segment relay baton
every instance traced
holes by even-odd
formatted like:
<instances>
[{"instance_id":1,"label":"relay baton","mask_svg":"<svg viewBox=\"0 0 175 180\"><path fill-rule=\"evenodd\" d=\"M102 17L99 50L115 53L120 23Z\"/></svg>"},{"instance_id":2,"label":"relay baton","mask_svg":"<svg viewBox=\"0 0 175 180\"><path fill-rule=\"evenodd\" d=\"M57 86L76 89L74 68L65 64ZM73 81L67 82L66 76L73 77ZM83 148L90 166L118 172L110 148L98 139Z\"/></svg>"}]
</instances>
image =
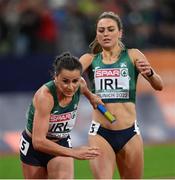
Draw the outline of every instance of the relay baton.
<instances>
[{"instance_id":1,"label":"relay baton","mask_svg":"<svg viewBox=\"0 0 175 180\"><path fill-rule=\"evenodd\" d=\"M98 103L97 108L108 120L112 123L116 121L115 117L106 109L106 107L101 104L99 104Z\"/></svg>"}]
</instances>

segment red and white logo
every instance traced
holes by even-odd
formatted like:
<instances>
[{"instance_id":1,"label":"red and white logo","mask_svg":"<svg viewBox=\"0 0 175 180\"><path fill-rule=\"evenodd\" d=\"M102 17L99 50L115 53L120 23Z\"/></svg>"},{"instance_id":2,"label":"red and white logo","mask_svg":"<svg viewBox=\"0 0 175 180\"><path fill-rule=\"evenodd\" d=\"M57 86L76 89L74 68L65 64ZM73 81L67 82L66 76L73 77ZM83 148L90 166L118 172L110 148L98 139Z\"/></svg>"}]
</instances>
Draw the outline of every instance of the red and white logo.
<instances>
[{"instance_id":1,"label":"red and white logo","mask_svg":"<svg viewBox=\"0 0 175 180\"><path fill-rule=\"evenodd\" d=\"M69 113L59 114L61 115L51 114L50 118L50 122L56 122L67 121L71 119L72 119L72 115L71 112L67 112Z\"/></svg>"},{"instance_id":2,"label":"red and white logo","mask_svg":"<svg viewBox=\"0 0 175 180\"><path fill-rule=\"evenodd\" d=\"M119 77L120 75L120 69L98 69L100 70L96 70L95 77Z\"/></svg>"}]
</instances>

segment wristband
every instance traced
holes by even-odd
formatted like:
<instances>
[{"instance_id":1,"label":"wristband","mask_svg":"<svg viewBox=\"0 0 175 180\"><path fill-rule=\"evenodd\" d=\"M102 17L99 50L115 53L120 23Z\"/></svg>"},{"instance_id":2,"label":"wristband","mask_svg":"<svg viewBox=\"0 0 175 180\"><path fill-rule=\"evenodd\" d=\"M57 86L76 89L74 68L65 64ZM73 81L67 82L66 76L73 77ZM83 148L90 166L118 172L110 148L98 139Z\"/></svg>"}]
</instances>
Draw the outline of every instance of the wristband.
<instances>
[{"instance_id":1,"label":"wristband","mask_svg":"<svg viewBox=\"0 0 175 180\"><path fill-rule=\"evenodd\" d=\"M151 73L148 75L146 76L148 77L152 77L154 74L154 72L151 67L150 71L151 69Z\"/></svg>"}]
</instances>

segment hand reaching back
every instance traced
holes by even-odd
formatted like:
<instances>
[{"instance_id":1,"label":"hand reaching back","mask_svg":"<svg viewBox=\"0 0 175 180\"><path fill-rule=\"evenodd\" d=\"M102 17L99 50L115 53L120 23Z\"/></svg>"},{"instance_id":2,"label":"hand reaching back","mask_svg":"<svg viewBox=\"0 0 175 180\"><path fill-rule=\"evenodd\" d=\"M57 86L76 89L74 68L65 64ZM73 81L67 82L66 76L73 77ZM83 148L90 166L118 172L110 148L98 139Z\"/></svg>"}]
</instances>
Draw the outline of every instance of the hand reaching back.
<instances>
[{"instance_id":1,"label":"hand reaching back","mask_svg":"<svg viewBox=\"0 0 175 180\"><path fill-rule=\"evenodd\" d=\"M99 148L95 147L85 146L81 146L83 147L74 148L72 149L73 151L72 157L79 160L86 160L93 159L99 156L100 155Z\"/></svg>"}]
</instances>

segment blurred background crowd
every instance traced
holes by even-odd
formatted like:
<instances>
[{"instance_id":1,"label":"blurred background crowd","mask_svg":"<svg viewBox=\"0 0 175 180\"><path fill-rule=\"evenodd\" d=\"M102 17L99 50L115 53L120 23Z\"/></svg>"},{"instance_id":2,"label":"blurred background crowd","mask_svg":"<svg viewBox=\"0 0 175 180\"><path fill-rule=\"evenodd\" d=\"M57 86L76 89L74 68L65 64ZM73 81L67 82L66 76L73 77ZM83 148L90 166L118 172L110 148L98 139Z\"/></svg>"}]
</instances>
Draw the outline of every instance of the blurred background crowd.
<instances>
[{"instance_id":1,"label":"blurred background crowd","mask_svg":"<svg viewBox=\"0 0 175 180\"><path fill-rule=\"evenodd\" d=\"M11 53L15 54L38 53L46 53L57 54L62 51L69 50L74 54L78 56L88 50L89 43L94 39L95 33L95 25L97 17L104 11L113 11L119 14L122 20L124 29L123 34L123 41L127 47L134 47L143 49L162 48L170 48L175 47L175 13L174 9L175 5L175 0L0 0L0 54L4 54Z\"/></svg>"}]
</instances>

